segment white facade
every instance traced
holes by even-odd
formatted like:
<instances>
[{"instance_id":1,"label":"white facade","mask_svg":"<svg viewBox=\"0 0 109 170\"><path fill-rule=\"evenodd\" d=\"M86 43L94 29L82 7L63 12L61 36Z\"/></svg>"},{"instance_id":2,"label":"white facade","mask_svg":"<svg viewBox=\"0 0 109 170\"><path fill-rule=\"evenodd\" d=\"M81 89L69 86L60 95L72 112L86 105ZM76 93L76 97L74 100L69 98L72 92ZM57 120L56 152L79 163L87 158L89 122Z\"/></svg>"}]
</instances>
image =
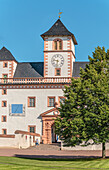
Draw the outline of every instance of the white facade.
<instances>
[{"instance_id":1,"label":"white facade","mask_svg":"<svg viewBox=\"0 0 109 170\"><path fill-rule=\"evenodd\" d=\"M69 84L71 80L73 69L73 62L75 62L75 47L74 42L72 36L66 35L64 36L46 36L42 39L44 39L44 70L43 77L14 77L17 67L18 63L13 58L10 60L0 60L0 123L0 137L1 139L0 146L26 147L31 145L27 142L26 135L28 131L30 136L34 141L40 134L40 139L44 141L44 143L51 143L52 132L51 131L53 123L52 120L52 116L56 117L55 112L56 114L55 108L59 107L60 103L60 100L63 96L63 91L64 85ZM62 41L61 49L54 49L54 41ZM14 110L14 114L12 106L16 105L16 110L21 104L22 109L22 113L16 113ZM15 134L16 131L22 131L20 135ZM34 129L35 136L30 132ZM60 56L55 58L53 60L53 56L58 56L56 55ZM33 107L31 107L33 101L35 102ZM53 62L58 65L56 66L53 65ZM53 98L54 105L52 105L52 100ZM11 135L15 135L15 136L11 138ZM46 135L49 131L49 136ZM8 77L4 77L5 74ZM17 144L16 141L20 141ZM35 141L33 142L35 145ZM5 65L3 64L8 63ZM60 66L59 64L60 61Z\"/></svg>"},{"instance_id":2,"label":"white facade","mask_svg":"<svg viewBox=\"0 0 109 170\"><path fill-rule=\"evenodd\" d=\"M48 96L53 96L55 97L55 101L58 102L58 98L59 96L63 96L63 92L62 89L48 89L44 88L46 89L8 89L7 91L7 95L2 95L2 89L0 89L0 106L2 105L2 101L7 101L7 107L0 107L0 110L1 116L7 116L7 122L2 122L1 119L2 119L0 116L0 134L2 134L2 129L7 129L7 134L14 134L15 131L18 130L28 131L28 127L29 125L33 125L36 126L36 133L42 135L42 120L40 116L40 114L48 110L54 108L52 107L48 107L48 102L47 104ZM10 110L11 104L23 104L25 111L25 112L24 116L18 114L16 115L12 114L14 115L10 115L11 109ZM36 99L36 107L30 108L32 107L28 107L28 97L35 97Z\"/></svg>"}]
</instances>

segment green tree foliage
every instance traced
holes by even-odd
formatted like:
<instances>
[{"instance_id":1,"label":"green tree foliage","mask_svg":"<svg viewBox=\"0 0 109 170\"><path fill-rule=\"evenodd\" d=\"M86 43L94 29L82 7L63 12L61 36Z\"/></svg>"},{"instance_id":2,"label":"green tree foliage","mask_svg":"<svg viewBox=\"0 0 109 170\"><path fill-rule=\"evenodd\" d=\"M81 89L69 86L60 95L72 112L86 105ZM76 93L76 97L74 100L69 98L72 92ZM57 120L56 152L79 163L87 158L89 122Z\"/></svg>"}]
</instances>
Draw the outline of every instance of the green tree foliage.
<instances>
[{"instance_id":1,"label":"green tree foliage","mask_svg":"<svg viewBox=\"0 0 109 170\"><path fill-rule=\"evenodd\" d=\"M106 53L104 46L103 48L97 47L93 53L92 59L89 55L89 64L88 66L87 64L85 69L81 69L80 74L80 78L76 79L72 78L72 82L70 86L65 86L64 94L65 98L66 96L65 103L60 105L62 106L59 108L60 114L60 116L56 119L55 123L56 127L56 132L59 136L66 146L73 146L81 144L87 145L92 144L98 144L102 143L102 156L105 157L105 143L109 141L109 49Z\"/></svg>"}]
</instances>

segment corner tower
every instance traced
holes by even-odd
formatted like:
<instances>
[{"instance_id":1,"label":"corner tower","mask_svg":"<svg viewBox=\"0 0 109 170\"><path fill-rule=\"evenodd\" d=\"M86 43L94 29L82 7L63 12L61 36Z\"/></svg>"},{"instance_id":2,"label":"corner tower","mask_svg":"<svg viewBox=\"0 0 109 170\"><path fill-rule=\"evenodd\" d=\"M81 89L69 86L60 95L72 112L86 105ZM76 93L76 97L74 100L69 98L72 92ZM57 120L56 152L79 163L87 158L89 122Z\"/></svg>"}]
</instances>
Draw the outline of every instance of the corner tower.
<instances>
[{"instance_id":1,"label":"corner tower","mask_svg":"<svg viewBox=\"0 0 109 170\"><path fill-rule=\"evenodd\" d=\"M75 36L69 31L68 30L61 21L59 18L52 27L46 32L41 35L41 36L44 40L44 77L72 77L73 67L73 63L75 60L75 45L77 45L77 42Z\"/></svg>"}]
</instances>

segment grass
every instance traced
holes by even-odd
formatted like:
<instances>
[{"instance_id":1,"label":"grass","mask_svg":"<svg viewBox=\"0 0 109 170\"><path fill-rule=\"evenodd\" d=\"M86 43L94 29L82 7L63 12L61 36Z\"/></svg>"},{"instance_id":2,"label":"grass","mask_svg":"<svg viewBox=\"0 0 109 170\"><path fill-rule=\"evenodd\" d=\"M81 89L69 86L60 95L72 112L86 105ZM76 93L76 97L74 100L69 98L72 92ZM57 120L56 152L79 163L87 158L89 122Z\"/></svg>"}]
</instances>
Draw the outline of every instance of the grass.
<instances>
[{"instance_id":1,"label":"grass","mask_svg":"<svg viewBox=\"0 0 109 170\"><path fill-rule=\"evenodd\" d=\"M45 159L39 158L33 159L25 158L7 157L0 157L0 169L3 170L71 170L69 169L76 170L109 170L109 159L98 159L93 158L85 159Z\"/></svg>"}]
</instances>

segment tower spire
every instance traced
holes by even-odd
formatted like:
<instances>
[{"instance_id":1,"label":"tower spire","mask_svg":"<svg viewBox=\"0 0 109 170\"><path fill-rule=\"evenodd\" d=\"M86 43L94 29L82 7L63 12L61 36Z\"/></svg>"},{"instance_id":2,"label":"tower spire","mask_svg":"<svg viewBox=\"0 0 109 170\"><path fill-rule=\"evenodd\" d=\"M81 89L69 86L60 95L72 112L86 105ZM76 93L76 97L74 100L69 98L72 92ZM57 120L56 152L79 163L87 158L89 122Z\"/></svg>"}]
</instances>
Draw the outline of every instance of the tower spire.
<instances>
[{"instance_id":1,"label":"tower spire","mask_svg":"<svg viewBox=\"0 0 109 170\"><path fill-rule=\"evenodd\" d=\"M60 12L60 9L59 11L58 15L59 13L59 18L61 18L61 14L64 12Z\"/></svg>"}]
</instances>

